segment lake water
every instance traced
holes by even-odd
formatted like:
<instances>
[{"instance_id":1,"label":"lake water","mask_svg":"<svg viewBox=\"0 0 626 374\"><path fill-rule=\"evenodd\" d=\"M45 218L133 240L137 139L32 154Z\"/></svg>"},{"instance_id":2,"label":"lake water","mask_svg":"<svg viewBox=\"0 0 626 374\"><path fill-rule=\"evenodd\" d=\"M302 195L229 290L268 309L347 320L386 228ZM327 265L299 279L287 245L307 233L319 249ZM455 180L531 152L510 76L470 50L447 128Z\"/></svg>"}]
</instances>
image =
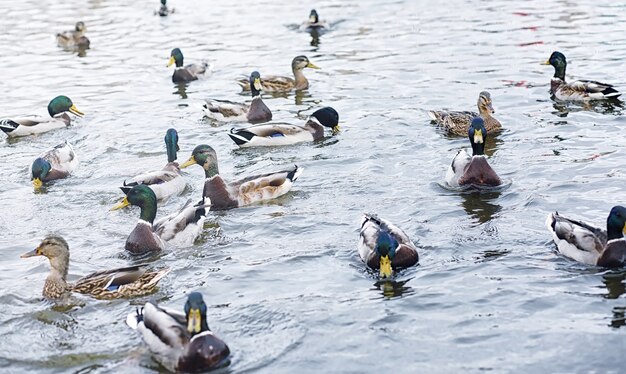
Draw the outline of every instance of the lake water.
<instances>
[{"instance_id":1,"label":"lake water","mask_svg":"<svg viewBox=\"0 0 626 374\"><path fill-rule=\"evenodd\" d=\"M622 372L626 362L626 274L578 264L557 254L543 220L554 210L603 226L611 206L624 203L624 118L622 106L583 106L554 104L548 93L553 67L538 65L557 49L569 57L568 77L604 80L625 92L626 6L612 1L450 1L438 5L424 1L325 0L314 4L320 15L334 26L317 44L293 27L307 18L311 4L283 0L234 2L170 1L177 13L165 19L152 15L158 1L1 1L0 66L1 116L33 112L43 114L51 97L67 94L86 115L69 128L11 141L0 135L0 211L0 372L56 373L161 372L138 335L124 324L125 315L149 299L182 309L188 291L201 290L209 306L209 325L232 349L231 373L516 372ZM167 250L152 263L173 269L153 296L130 300L100 301L81 296L76 306L60 307L43 300L40 293L50 265L43 259L20 260L19 255L37 245L47 232L65 236L71 247L70 278L136 261L123 252L125 239L137 221L139 210L108 211L122 197L118 187L126 177L162 167L165 161L164 132L171 126L179 131L182 161L197 144L208 143L217 150L222 175L228 180L299 164L306 169L289 194L271 202L210 215L201 239L191 248ZM252 71L289 75L291 58L302 53L322 69L304 71L312 86L303 94L264 98L277 121L300 123L317 107L332 106L339 112L342 132L319 142L279 148L239 150L226 135L231 126L210 123L199 108L206 97L244 101L235 79ZM474 110L479 91L488 90L504 130L489 146L490 164L511 185L500 191L481 194L452 192L441 187L449 163L458 150L469 146L467 139L448 137L430 122L425 110L442 108ZM402 227L420 248L420 266L402 272L395 283L381 283L361 264L356 249L361 213L374 212ZM74 175L39 194L33 193L28 170L36 155L66 139L72 142L82 163ZM182 49L187 63L206 59L215 66L212 76L179 88L171 82L172 70L164 67L174 46ZM82 57L57 47L54 33L71 28L78 19L86 23L92 48ZM201 168L184 169L188 189L159 208L158 217L178 209L187 199L200 197L203 180Z\"/></svg>"}]
</instances>

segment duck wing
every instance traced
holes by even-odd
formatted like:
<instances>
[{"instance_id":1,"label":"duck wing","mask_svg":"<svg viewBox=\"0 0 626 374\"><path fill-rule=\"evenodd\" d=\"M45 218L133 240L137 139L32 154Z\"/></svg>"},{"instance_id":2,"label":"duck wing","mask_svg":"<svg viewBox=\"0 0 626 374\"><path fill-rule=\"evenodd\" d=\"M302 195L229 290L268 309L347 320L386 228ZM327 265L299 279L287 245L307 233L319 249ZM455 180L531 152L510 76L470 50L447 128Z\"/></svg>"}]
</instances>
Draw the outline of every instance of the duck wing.
<instances>
[{"instance_id":1,"label":"duck wing","mask_svg":"<svg viewBox=\"0 0 626 374\"><path fill-rule=\"evenodd\" d=\"M239 206L252 204L259 201L272 199L283 195L289 191L293 184L304 170L296 165L293 169L248 177L231 184L230 187L237 191L237 195Z\"/></svg>"},{"instance_id":2,"label":"duck wing","mask_svg":"<svg viewBox=\"0 0 626 374\"><path fill-rule=\"evenodd\" d=\"M459 187L459 180L464 173L466 168L469 164L472 158L465 150L460 150L453 159L451 164L447 171L445 179L447 184L452 187Z\"/></svg>"},{"instance_id":3,"label":"duck wing","mask_svg":"<svg viewBox=\"0 0 626 374\"><path fill-rule=\"evenodd\" d=\"M612 85L596 81L586 80L578 80L567 84L571 89L577 92L587 94L590 99L616 98L622 94L614 89Z\"/></svg>"},{"instance_id":4,"label":"duck wing","mask_svg":"<svg viewBox=\"0 0 626 374\"><path fill-rule=\"evenodd\" d=\"M566 256L583 263L595 265L598 257L604 250L607 243L607 233L603 230L580 221L563 217L556 212L549 215L546 221L546 226L551 233L559 251Z\"/></svg>"},{"instance_id":5,"label":"duck wing","mask_svg":"<svg viewBox=\"0 0 626 374\"><path fill-rule=\"evenodd\" d=\"M283 123L273 123L253 126L237 130L232 129L228 135L238 146L271 145L279 145L291 139L300 141L301 136L307 140L312 140L312 135L306 128L299 126Z\"/></svg>"},{"instance_id":6,"label":"duck wing","mask_svg":"<svg viewBox=\"0 0 626 374\"><path fill-rule=\"evenodd\" d=\"M198 222L206 213L205 208L210 207L210 203L205 205L203 201L196 205L193 205L190 198L183 207L177 212L157 220L153 225L155 233L160 236L163 240L168 241L174 238L179 233L185 230L186 227L190 224Z\"/></svg>"}]
</instances>

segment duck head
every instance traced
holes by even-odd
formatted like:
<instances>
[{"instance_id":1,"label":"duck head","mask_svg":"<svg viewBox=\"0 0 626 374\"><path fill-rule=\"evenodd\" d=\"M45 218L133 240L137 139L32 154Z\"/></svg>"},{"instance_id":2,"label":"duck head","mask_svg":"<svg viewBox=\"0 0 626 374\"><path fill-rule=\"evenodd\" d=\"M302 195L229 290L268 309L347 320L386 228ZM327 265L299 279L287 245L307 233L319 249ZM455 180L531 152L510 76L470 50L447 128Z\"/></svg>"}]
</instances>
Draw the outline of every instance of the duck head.
<instances>
[{"instance_id":1,"label":"duck head","mask_svg":"<svg viewBox=\"0 0 626 374\"><path fill-rule=\"evenodd\" d=\"M391 263L395 255L395 252L398 246L398 242L385 230L384 230L379 233L377 240L375 249L380 258L380 278L387 278L391 277L393 272L392 268Z\"/></svg>"},{"instance_id":2,"label":"duck head","mask_svg":"<svg viewBox=\"0 0 626 374\"><path fill-rule=\"evenodd\" d=\"M131 205L140 207L141 211L140 215L140 219L149 223L152 224L156 216L157 202L156 196L152 189L145 185L140 184L135 186L134 186L128 190L128 187L121 187L122 191L126 193L126 197L121 202L114 206L111 210L117 210L125 207Z\"/></svg>"},{"instance_id":3,"label":"duck head","mask_svg":"<svg viewBox=\"0 0 626 374\"><path fill-rule=\"evenodd\" d=\"M320 124L333 130L333 132L338 132L340 129L338 122L339 118L337 111L331 107L324 107L324 108L317 110L310 116L315 118Z\"/></svg>"},{"instance_id":4,"label":"duck head","mask_svg":"<svg viewBox=\"0 0 626 374\"><path fill-rule=\"evenodd\" d=\"M551 65L555 68L555 72L554 77L565 81L565 73L567 64L565 56L561 53L555 50L551 55L549 59L541 65Z\"/></svg>"},{"instance_id":5,"label":"duck head","mask_svg":"<svg viewBox=\"0 0 626 374\"><path fill-rule=\"evenodd\" d=\"M296 56L292 61L292 69L294 72L298 70L302 70L305 68L321 69L320 68L311 62L309 60L306 56L302 55L300 56Z\"/></svg>"},{"instance_id":6,"label":"duck head","mask_svg":"<svg viewBox=\"0 0 626 374\"><path fill-rule=\"evenodd\" d=\"M217 161L217 156L215 150L209 145L204 144L195 147L190 158L180 166L181 169L196 164L201 165L205 171L205 176L208 178L212 177L220 173L219 172Z\"/></svg>"},{"instance_id":7,"label":"duck head","mask_svg":"<svg viewBox=\"0 0 626 374\"><path fill-rule=\"evenodd\" d=\"M193 335L209 330L206 314L207 312L207 307L200 292L191 292L189 295L184 307L187 323L187 329L190 334Z\"/></svg>"},{"instance_id":8,"label":"duck head","mask_svg":"<svg viewBox=\"0 0 626 374\"><path fill-rule=\"evenodd\" d=\"M69 247L67 242L61 236L53 235L49 235L33 250L25 253L20 256L22 258L26 258L38 256L43 256L48 258L52 268L58 271L62 276L64 280L67 275L69 260Z\"/></svg>"},{"instance_id":9,"label":"duck head","mask_svg":"<svg viewBox=\"0 0 626 374\"><path fill-rule=\"evenodd\" d=\"M69 97L61 95L56 97L49 102L48 107L48 112L52 118L57 115L68 111L80 117L82 117L84 114L76 108L72 101Z\"/></svg>"},{"instance_id":10,"label":"duck head","mask_svg":"<svg viewBox=\"0 0 626 374\"><path fill-rule=\"evenodd\" d=\"M259 72L257 71L253 71L250 76L249 78L249 82L252 95L252 97L256 97L256 96L260 95L260 91L264 89L261 83L261 77Z\"/></svg>"},{"instance_id":11,"label":"duck head","mask_svg":"<svg viewBox=\"0 0 626 374\"><path fill-rule=\"evenodd\" d=\"M470 126L468 130L468 135L471 145L472 145L473 155L474 156L484 155L484 151L485 143L487 139L487 131L484 125L484 120L479 117L475 117L472 121Z\"/></svg>"},{"instance_id":12,"label":"duck head","mask_svg":"<svg viewBox=\"0 0 626 374\"><path fill-rule=\"evenodd\" d=\"M178 67L182 67L183 65L183 60L184 58L182 53L180 49L178 48L174 48L171 52L170 57L168 61L167 66L168 67L174 64Z\"/></svg>"},{"instance_id":13,"label":"duck head","mask_svg":"<svg viewBox=\"0 0 626 374\"><path fill-rule=\"evenodd\" d=\"M309 23L314 24L318 23L319 22L319 18L318 14L315 9L312 9L309 16Z\"/></svg>"},{"instance_id":14,"label":"duck head","mask_svg":"<svg viewBox=\"0 0 626 374\"><path fill-rule=\"evenodd\" d=\"M626 208L622 206L614 206L611 210L609 215L607 219L607 228L608 240L619 239L623 237L624 233L626 233Z\"/></svg>"},{"instance_id":15,"label":"duck head","mask_svg":"<svg viewBox=\"0 0 626 374\"><path fill-rule=\"evenodd\" d=\"M165 141L168 159L168 163L173 162L177 159L177 151L180 151L178 144L178 133L173 127L167 130L164 140Z\"/></svg>"},{"instance_id":16,"label":"duck head","mask_svg":"<svg viewBox=\"0 0 626 374\"><path fill-rule=\"evenodd\" d=\"M76 23L75 27L75 31L78 32L86 32L87 30L85 25L84 22L80 21Z\"/></svg>"},{"instance_id":17,"label":"duck head","mask_svg":"<svg viewBox=\"0 0 626 374\"><path fill-rule=\"evenodd\" d=\"M479 111L481 114L487 113L491 114L495 113L495 110L493 109L491 97L489 92L485 91L484 91L479 94L478 102L477 105L478 105Z\"/></svg>"},{"instance_id":18,"label":"duck head","mask_svg":"<svg viewBox=\"0 0 626 374\"><path fill-rule=\"evenodd\" d=\"M45 181L51 169L51 164L46 160L42 158L37 158L32 165L31 170L32 178L31 176L33 186L36 190L41 188L43 185L43 181Z\"/></svg>"}]
</instances>

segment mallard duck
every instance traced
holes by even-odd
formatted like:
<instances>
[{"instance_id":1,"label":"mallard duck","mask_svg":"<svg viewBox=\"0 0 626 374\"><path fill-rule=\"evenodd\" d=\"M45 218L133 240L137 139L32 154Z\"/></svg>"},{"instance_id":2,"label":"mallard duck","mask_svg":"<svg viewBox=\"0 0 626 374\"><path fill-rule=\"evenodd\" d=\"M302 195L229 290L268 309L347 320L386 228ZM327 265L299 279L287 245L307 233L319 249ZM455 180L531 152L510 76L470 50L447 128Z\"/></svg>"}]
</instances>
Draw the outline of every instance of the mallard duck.
<instances>
[{"instance_id":1,"label":"mallard duck","mask_svg":"<svg viewBox=\"0 0 626 374\"><path fill-rule=\"evenodd\" d=\"M6 133L10 137L16 137L37 134L60 128L66 127L70 125L71 119L65 112L69 112L82 118L84 114L75 107L71 99L66 96L58 96L51 100L47 107L50 117L35 115L7 118L0 120L0 129Z\"/></svg>"},{"instance_id":2,"label":"mallard duck","mask_svg":"<svg viewBox=\"0 0 626 374\"><path fill-rule=\"evenodd\" d=\"M490 93L486 91L482 91L479 95L477 103L479 113L468 111L429 111L428 114L433 122L443 126L448 133L460 136L466 136L471 123L472 119L479 116L483 118L487 131L492 133L501 129L501 123L495 118L491 114L495 112L493 108Z\"/></svg>"},{"instance_id":3,"label":"mallard duck","mask_svg":"<svg viewBox=\"0 0 626 374\"><path fill-rule=\"evenodd\" d=\"M555 69L555 73L551 81L551 93L556 99L566 101L580 101L599 100L616 98L622 94L614 89L612 85L595 81L583 80L579 80L569 83L565 82L565 73L567 64L565 56L561 53L555 50L546 62L541 65L552 65Z\"/></svg>"},{"instance_id":4,"label":"mallard duck","mask_svg":"<svg viewBox=\"0 0 626 374\"><path fill-rule=\"evenodd\" d=\"M315 30L319 32L323 31L329 27L328 23L325 21L320 21L319 16L316 10L312 9L310 12L308 20L302 23L300 27L300 31L308 31Z\"/></svg>"},{"instance_id":5,"label":"mallard duck","mask_svg":"<svg viewBox=\"0 0 626 374\"><path fill-rule=\"evenodd\" d=\"M48 258L51 266L50 273L46 279L43 290L43 297L53 299L59 298L71 292L86 294L102 299L110 299L124 297L133 297L147 294L153 291L157 284L169 271L168 269L155 270L149 271L145 265L140 265L95 272L79 279L73 285L66 282L68 272L70 256L68 243L62 237L55 235L48 235L35 250L22 254L21 258L25 258L37 256L44 256Z\"/></svg>"},{"instance_id":6,"label":"mallard duck","mask_svg":"<svg viewBox=\"0 0 626 374\"><path fill-rule=\"evenodd\" d=\"M167 164L160 170L144 173L136 176L123 182L122 190L126 195L133 186L141 184L150 187L156 195L158 201L162 201L166 200L172 196L182 193L186 187L186 183L181 174L179 166L176 161L179 148L178 143L178 135L175 129L171 128L167 130L165 137L165 142L168 160Z\"/></svg>"},{"instance_id":7,"label":"mallard duck","mask_svg":"<svg viewBox=\"0 0 626 374\"><path fill-rule=\"evenodd\" d=\"M232 129L228 135L239 147L272 146L295 144L301 142L321 140L324 136L324 127L331 128L335 134L339 131L338 119L339 120L338 114L332 107L325 107L314 112L303 126L280 123L267 124L248 127L243 129L236 130Z\"/></svg>"},{"instance_id":8,"label":"mallard duck","mask_svg":"<svg viewBox=\"0 0 626 374\"><path fill-rule=\"evenodd\" d=\"M161 5L160 6L155 12L155 16L157 14L162 17L168 16L169 14L174 13L175 13L175 9L173 8L168 8L166 2L167 4L167 0L160 0Z\"/></svg>"},{"instance_id":9,"label":"mallard duck","mask_svg":"<svg viewBox=\"0 0 626 374\"><path fill-rule=\"evenodd\" d=\"M556 212L548 215L546 222L546 226L551 233L560 253L572 259L585 264L614 268L626 266L626 240L623 235L626 231L626 208L619 206L615 206L611 210L607 220L607 227L606 231L583 222L563 217Z\"/></svg>"},{"instance_id":10,"label":"mallard duck","mask_svg":"<svg viewBox=\"0 0 626 374\"><path fill-rule=\"evenodd\" d=\"M292 170L283 171L261 175L252 176L238 181L227 184L219 174L216 151L208 145L199 145L193 151L189 160L182 164L181 169L196 164L203 167L206 177L203 194L211 205L210 210L224 210L243 206L279 197L287 193L303 170L296 165Z\"/></svg>"},{"instance_id":11,"label":"mallard duck","mask_svg":"<svg viewBox=\"0 0 626 374\"><path fill-rule=\"evenodd\" d=\"M171 51L171 55L167 64L167 68L173 64L176 64L176 68L172 76L172 81L175 83L183 83L192 81L197 80L199 75L204 74L208 68L208 63L203 61L202 63L196 64L190 64L183 67L183 54L179 48L175 48Z\"/></svg>"},{"instance_id":12,"label":"mallard duck","mask_svg":"<svg viewBox=\"0 0 626 374\"><path fill-rule=\"evenodd\" d=\"M285 92L293 90L301 90L309 88L309 83L303 73L303 69L306 68L320 69L319 67L310 62L306 56L297 56L292 61L292 69L295 79L283 76L267 76L261 79L261 82L264 92ZM248 79L243 79L238 82L244 91L250 90L250 84Z\"/></svg>"},{"instance_id":13,"label":"mallard duck","mask_svg":"<svg viewBox=\"0 0 626 374\"><path fill-rule=\"evenodd\" d=\"M78 160L70 143L66 141L41 154L33 163L31 167L31 177L34 188L38 189L42 187L43 183L58 179L64 178L70 175L78 165Z\"/></svg>"},{"instance_id":14,"label":"mallard duck","mask_svg":"<svg viewBox=\"0 0 626 374\"><path fill-rule=\"evenodd\" d=\"M57 43L61 46L65 48L89 48L90 42L88 38L83 34L87 31L84 22L80 21L76 23L74 30L70 30L60 33L56 34Z\"/></svg>"},{"instance_id":15,"label":"mallard duck","mask_svg":"<svg viewBox=\"0 0 626 374\"><path fill-rule=\"evenodd\" d=\"M206 215L204 210L209 205L204 203L204 198L198 205L192 205L190 199L180 211L155 221L157 209L157 199L153 191L147 186L140 184L131 188L122 202L110 209L115 210L131 205L140 207L140 218L137 224L126 240L125 249L134 254L140 254L159 251L164 249L164 242L179 246L187 246L192 244L199 235L202 229Z\"/></svg>"},{"instance_id":16,"label":"mallard duck","mask_svg":"<svg viewBox=\"0 0 626 374\"><path fill-rule=\"evenodd\" d=\"M391 277L394 270L410 267L418 263L419 258L416 246L411 241L407 235L399 228L390 222L371 214L364 214L361 222L360 237L358 248L359 254L362 260L371 268L375 270L379 270L382 278Z\"/></svg>"},{"instance_id":17,"label":"mallard duck","mask_svg":"<svg viewBox=\"0 0 626 374\"><path fill-rule=\"evenodd\" d=\"M250 74L250 80L252 98L252 102L249 104L222 100L208 99L203 107L206 115L210 118L220 121L247 121L251 123L260 123L269 121L273 118L270 110L263 101L259 91L263 89L259 72L255 71Z\"/></svg>"},{"instance_id":18,"label":"mallard duck","mask_svg":"<svg viewBox=\"0 0 626 374\"><path fill-rule=\"evenodd\" d=\"M501 180L488 163L484 153L484 146L487 139L487 131L484 126L483 118L477 117L472 120L472 122L468 132L468 136L471 144L473 153L472 157L464 150L460 150L454 158L446 174L446 181L448 185L453 187L466 186L497 186L501 184Z\"/></svg>"},{"instance_id":19,"label":"mallard duck","mask_svg":"<svg viewBox=\"0 0 626 374\"><path fill-rule=\"evenodd\" d=\"M220 339L209 329L206 313L208 308L199 292L190 292L184 307L184 314L149 302L140 309L128 315L126 321L129 327L139 332L157 361L167 369L173 372L202 372L224 367L230 364L230 351L225 342Z\"/></svg>"}]
</instances>

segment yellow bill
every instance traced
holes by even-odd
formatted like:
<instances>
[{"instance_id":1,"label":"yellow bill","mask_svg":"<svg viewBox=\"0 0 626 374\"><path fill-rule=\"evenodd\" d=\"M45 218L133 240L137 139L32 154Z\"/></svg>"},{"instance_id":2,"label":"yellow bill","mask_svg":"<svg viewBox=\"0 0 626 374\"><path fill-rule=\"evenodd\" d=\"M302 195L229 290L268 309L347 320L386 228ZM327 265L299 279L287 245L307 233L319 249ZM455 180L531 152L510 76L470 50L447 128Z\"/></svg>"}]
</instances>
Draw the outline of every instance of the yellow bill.
<instances>
[{"instance_id":1,"label":"yellow bill","mask_svg":"<svg viewBox=\"0 0 626 374\"><path fill-rule=\"evenodd\" d=\"M131 205L130 204L127 197L123 197L125 198L119 203L114 206L110 209L112 211L121 209L129 205Z\"/></svg>"},{"instance_id":2,"label":"yellow bill","mask_svg":"<svg viewBox=\"0 0 626 374\"><path fill-rule=\"evenodd\" d=\"M194 156L191 156L188 160L179 166L181 169L184 168L188 167L192 165L197 164L197 161L196 161Z\"/></svg>"},{"instance_id":3,"label":"yellow bill","mask_svg":"<svg viewBox=\"0 0 626 374\"><path fill-rule=\"evenodd\" d=\"M200 310L198 309L191 309L188 316L187 317L188 323L187 328L189 333L195 334L201 332L201 319Z\"/></svg>"},{"instance_id":4,"label":"yellow bill","mask_svg":"<svg viewBox=\"0 0 626 374\"><path fill-rule=\"evenodd\" d=\"M481 144L479 143L483 143L483 137L482 130L475 130L474 135L474 143Z\"/></svg>"},{"instance_id":5,"label":"yellow bill","mask_svg":"<svg viewBox=\"0 0 626 374\"><path fill-rule=\"evenodd\" d=\"M380 274L381 278L388 278L392 276L392 272L391 261L388 255L384 256L380 256Z\"/></svg>"},{"instance_id":6,"label":"yellow bill","mask_svg":"<svg viewBox=\"0 0 626 374\"><path fill-rule=\"evenodd\" d=\"M175 60L174 56L171 56L169 59L167 64L166 67L170 67L171 65L175 64Z\"/></svg>"},{"instance_id":7,"label":"yellow bill","mask_svg":"<svg viewBox=\"0 0 626 374\"><path fill-rule=\"evenodd\" d=\"M322 69L311 62L309 62L306 67L314 69Z\"/></svg>"},{"instance_id":8,"label":"yellow bill","mask_svg":"<svg viewBox=\"0 0 626 374\"><path fill-rule=\"evenodd\" d=\"M623 234L626 234L626 223L623 228Z\"/></svg>"},{"instance_id":9,"label":"yellow bill","mask_svg":"<svg viewBox=\"0 0 626 374\"><path fill-rule=\"evenodd\" d=\"M544 61L546 62L539 63L542 65L551 65L549 60Z\"/></svg>"},{"instance_id":10,"label":"yellow bill","mask_svg":"<svg viewBox=\"0 0 626 374\"><path fill-rule=\"evenodd\" d=\"M333 127L332 130L332 131L334 134L340 132L340 127L341 126L337 125Z\"/></svg>"},{"instance_id":11,"label":"yellow bill","mask_svg":"<svg viewBox=\"0 0 626 374\"><path fill-rule=\"evenodd\" d=\"M256 90L260 91L263 90L263 87L259 78L255 78L253 83Z\"/></svg>"},{"instance_id":12,"label":"yellow bill","mask_svg":"<svg viewBox=\"0 0 626 374\"><path fill-rule=\"evenodd\" d=\"M72 105L69 109L70 112L80 117L84 116L84 113L77 109L75 105Z\"/></svg>"},{"instance_id":13,"label":"yellow bill","mask_svg":"<svg viewBox=\"0 0 626 374\"><path fill-rule=\"evenodd\" d=\"M38 178L35 178L32 182L33 186L36 190L41 188L43 186L43 182Z\"/></svg>"}]
</instances>

